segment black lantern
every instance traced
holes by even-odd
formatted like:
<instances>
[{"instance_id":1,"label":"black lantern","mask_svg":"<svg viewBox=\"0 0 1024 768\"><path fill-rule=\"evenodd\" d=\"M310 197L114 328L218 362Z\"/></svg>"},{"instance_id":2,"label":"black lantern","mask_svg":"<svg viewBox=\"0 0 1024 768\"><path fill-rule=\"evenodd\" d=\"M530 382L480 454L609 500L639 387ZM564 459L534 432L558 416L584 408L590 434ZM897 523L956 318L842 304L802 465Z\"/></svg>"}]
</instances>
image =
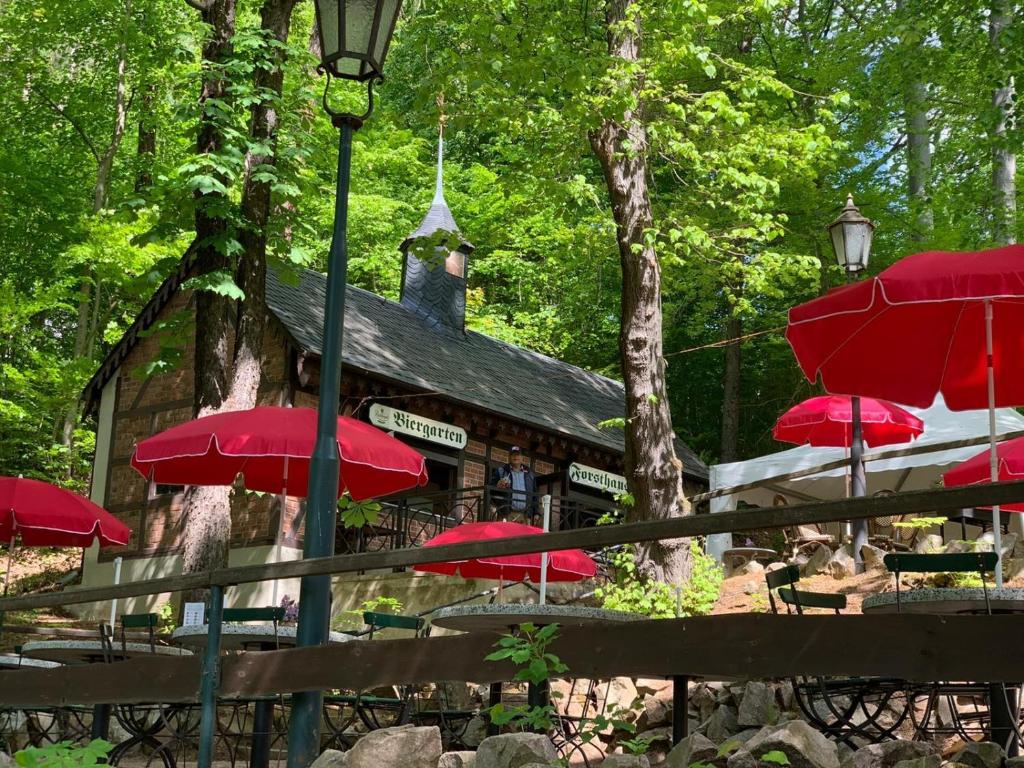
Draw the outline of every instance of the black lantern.
<instances>
[{"instance_id":1,"label":"black lantern","mask_svg":"<svg viewBox=\"0 0 1024 768\"><path fill-rule=\"evenodd\" d=\"M316 13L322 53L321 64L332 76L361 82L381 77L387 52L401 6L401 0L316 0Z\"/></svg>"},{"instance_id":2,"label":"black lantern","mask_svg":"<svg viewBox=\"0 0 1024 768\"><path fill-rule=\"evenodd\" d=\"M869 260L875 224L863 216L855 205L851 193L848 197L846 205L839 217L828 226L838 263L849 272L857 272L866 268Z\"/></svg>"}]
</instances>

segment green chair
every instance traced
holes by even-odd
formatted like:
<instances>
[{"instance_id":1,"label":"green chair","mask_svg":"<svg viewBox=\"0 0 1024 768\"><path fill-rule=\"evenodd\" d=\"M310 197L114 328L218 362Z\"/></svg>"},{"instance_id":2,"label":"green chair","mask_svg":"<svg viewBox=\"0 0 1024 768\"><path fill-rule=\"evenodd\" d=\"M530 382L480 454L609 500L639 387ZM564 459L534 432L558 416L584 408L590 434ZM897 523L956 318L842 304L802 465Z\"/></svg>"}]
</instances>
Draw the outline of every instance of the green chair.
<instances>
[{"instance_id":1,"label":"green chair","mask_svg":"<svg viewBox=\"0 0 1024 768\"><path fill-rule=\"evenodd\" d=\"M994 572L998 565L998 558L995 552L972 552L962 553L921 554L917 553L890 553L885 556L883 561L887 569L896 576L896 590L897 612L902 612L901 591L901 574L906 573L978 573L981 578L986 607L986 613L991 614L991 606L985 576Z\"/></svg>"},{"instance_id":2,"label":"green chair","mask_svg":"<svg viewBox=\"0 0 1024 768\"><path fill-rule=\"evenodd\" d=\"M422 617L416 616L406 616L368 611L363 613L363 619L369 630L368 637L372 639L376 631L386 629L394 629L412 631L416 637L424 637L429 635L430 628Z\"/></svg>"},{"instance_id":3,"label":"green chair","mask_svg":"<svg viewBox=\"0 0 1024 768\"><path fill-rule=\"evenodd\" d=\"M779 613L775 598L776 593L788 612L802 615L805 608L815 608L833 610L837 614L847 606L846 596L842 594L820 593L798 590L795 586L800 578L799 566L791 565L767 573L765 578L769 591L769 599L773 613Z\"/></svg>"},{"instance_id":4,"label":"green chair","mask_svg":"<svg viewBox=\"0 0 1024 768\"><path fill-rule=\"evenodd\" d=\"M251 622L272 623L274 630L274 641L275 647L279 648L280 642L278 631L280 622L284 620L285 614L285 608L278 606L269 606L265 607L239 608L224 608L222 614L222 621L226 623L242 623Z\"/></svg>"},{"instance_id":5,"label":"green chair","mask_svg":"<svg viewBox=\"0 0 1024 768\"><path fill-rule=\"evenodd\" d=\"M888 710L900 700L906 689L905 681L885 678L797 677L791 680L796 701L806 720L826 734L844 742L854 750L865 741L876 742L894 738L899 727L910 715L907 706L897 710L891 720ZM837 616L847 605L846 595L813 592L796 588L801 576L799 566L790 565L765 573L772 613L781 614L780 601L787 615L803 615L806 608L832 610Z\"/></svg>"}]
</instances>

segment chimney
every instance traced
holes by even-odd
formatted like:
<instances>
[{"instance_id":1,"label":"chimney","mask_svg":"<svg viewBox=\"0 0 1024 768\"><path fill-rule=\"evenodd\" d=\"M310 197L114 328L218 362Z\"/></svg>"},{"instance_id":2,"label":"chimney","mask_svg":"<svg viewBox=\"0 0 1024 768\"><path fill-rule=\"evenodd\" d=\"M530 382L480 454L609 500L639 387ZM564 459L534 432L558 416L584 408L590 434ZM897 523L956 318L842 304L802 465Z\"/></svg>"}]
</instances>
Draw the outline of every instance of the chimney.
<instances>
[{"instance_id":1,"label":"chimney","mask_svg":"<svg viewBox=\"0 0 1024 768\"><path fill-rule=\"evenodd\" d=\"M413 311L430 325L437 328L460 332L465 331L466 285L468 258L475 247L462 238L457 225L444 197L443 186L443 134L444 120L442 116L439 133L435 193L429 210L417 229L400 244L403 260L401 303ZM414 248L414 244L426 245L430 240L445 243L434 247L433 258Z\"/></svg>"}]
</instances>

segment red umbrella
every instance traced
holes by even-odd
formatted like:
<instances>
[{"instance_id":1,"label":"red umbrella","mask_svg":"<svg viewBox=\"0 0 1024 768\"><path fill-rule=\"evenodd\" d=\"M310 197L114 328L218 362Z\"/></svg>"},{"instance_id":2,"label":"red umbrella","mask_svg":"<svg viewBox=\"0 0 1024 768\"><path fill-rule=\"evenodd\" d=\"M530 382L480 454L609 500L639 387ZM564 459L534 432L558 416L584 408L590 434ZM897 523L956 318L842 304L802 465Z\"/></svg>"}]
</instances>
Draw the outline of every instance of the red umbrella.
<instances>
[{"instance_id":1,"label":"red umbrella","mask_svg":"<svg viewBox=\"0 0 1024 768\"><path fill-rule=\"evenodd\" d=\"M954 487L987 483L991 482L990 459L990 450L985 450L943 474L943 484L947 487ZM1001 482L1024 479L1024 438L1016 438L997 445L998 477ZM1024 512L1024 503L1001 505L1001 509L1017 512Z\"/></svg>"},{"instance_id":2,"label":"red umbrella","mask_svg":"<svg viewBox=\"0 0 1024 768\"><path fill-rule=\"evenodd\" d=\"M413 566L415 571L484 579L521 581L528 578L533 583L541 582L541 553L530 554L484 557L467 560L426 564ZM478 522L462 524L435 537L425 543L423 547L434 547L460 543L533 535L541 535L545 532L537 527L511 522ZM596 563L580 549L548 552L547 581L579 581L596 575Z\"/></svg>"},{"instance_id":3,"label":"red umbrella","mask_svg":"<svg viewBox=\"0 0 1024 768\"><path fill-rule=\"evenodd\" d=\"M131 529L108 512L84 497L69 491L38 480L0 476L0 543L11 544L17 536L27 546L62 546L89 547L97 539L101 546L127 545Z\"/></svg>"},{"instance_id":4,"label":"red umbrella","mask_svg":"<svg viewBox=\"0 0 1024 768\"><path fill-rule=\"evenodd\" d=\"M996 390L992 406L1024 405L1024 315L1024 246L1017 245L974 253L928 252L906 257L873 278L832 290L824 296L790 309L787 336L804 374L813 382L819 375L827 391L875 397L927 408L940 391L951 410L981 409L990 406L987 389L986 306L991 309L993 367Z\"/></svg>"},{"instance_id":5,"label":"red umbrella","mask_svg":"<svg viewBox=\"0 0 1024 768\"><path fill-rule=\"evenodd\" d=\"M850 397L839 395L813 397L794 406L781 416L773 428L773 436L776 440L797 444L807 444L817 447L850 447L852 439L852 407ZM891 403L871 398L861 398L862 439L871 447L909 442L921 434L925 428L922 420L905 410Z\"/></svg>"},{"instance_id":6,"label":"red umbrella","mask_svg":"<svg viewBox=\"0 0 1024 768\"><path fill-rule=\"evenodd\" d=\"M928 252L906 257L869 280L838 288L821 297L790 310L787 338L808 380L820 377L827 391L883 398L918 406L928 406L940 392L952 410L990 409L990 480L998 480L994 416L994 407L1024 405L1024 336L1020 331L1024 318L1024 246L1016 245L978 252ZM993 508L996 551L1000 544L999 508ZM997 585L1002 583L1001 570L997 569Z\"/></svg>"},{"instance_id":7,"label":"red umbrella","mask_svg":"<svg viewBox=\"0 0 1024 768\"><path fill-rule=\"evenodd\" d=\"M307 496L309 465L315 442L317 412L307 408L259 407L255 409L214 414L176 426L138 443L131 460L132 466L147 478L161 484L230 485L241 473L249 490ZM424 458L415 450L373 426L348 417L339 417L337 442L341 460L339 486L357 500L383 496L426 484L428 478Z\"/></svg>"}]
</instances>

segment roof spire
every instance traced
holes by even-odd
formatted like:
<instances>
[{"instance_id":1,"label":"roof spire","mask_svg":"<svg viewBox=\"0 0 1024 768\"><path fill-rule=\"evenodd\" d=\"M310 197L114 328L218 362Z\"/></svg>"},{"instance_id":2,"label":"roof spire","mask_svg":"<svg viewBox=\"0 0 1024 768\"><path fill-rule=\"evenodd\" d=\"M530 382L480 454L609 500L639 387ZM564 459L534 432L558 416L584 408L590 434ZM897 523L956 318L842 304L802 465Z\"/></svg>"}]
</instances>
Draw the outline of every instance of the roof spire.
<instances>
[{"instance_id":1,"label":"roof spire","mask_svg":"<svg viewBox=\"0 0 1024 768\"><path fill-rule=\"evenodd\" d=\"M443 188L443 152L444 130L446 119L444 111L444 95L442 91L437 98L437 102L439 110L439 134L437 156L437 163L435 192L432 205L441 204L445 204Z\"/></svg>"}]
</instances>

